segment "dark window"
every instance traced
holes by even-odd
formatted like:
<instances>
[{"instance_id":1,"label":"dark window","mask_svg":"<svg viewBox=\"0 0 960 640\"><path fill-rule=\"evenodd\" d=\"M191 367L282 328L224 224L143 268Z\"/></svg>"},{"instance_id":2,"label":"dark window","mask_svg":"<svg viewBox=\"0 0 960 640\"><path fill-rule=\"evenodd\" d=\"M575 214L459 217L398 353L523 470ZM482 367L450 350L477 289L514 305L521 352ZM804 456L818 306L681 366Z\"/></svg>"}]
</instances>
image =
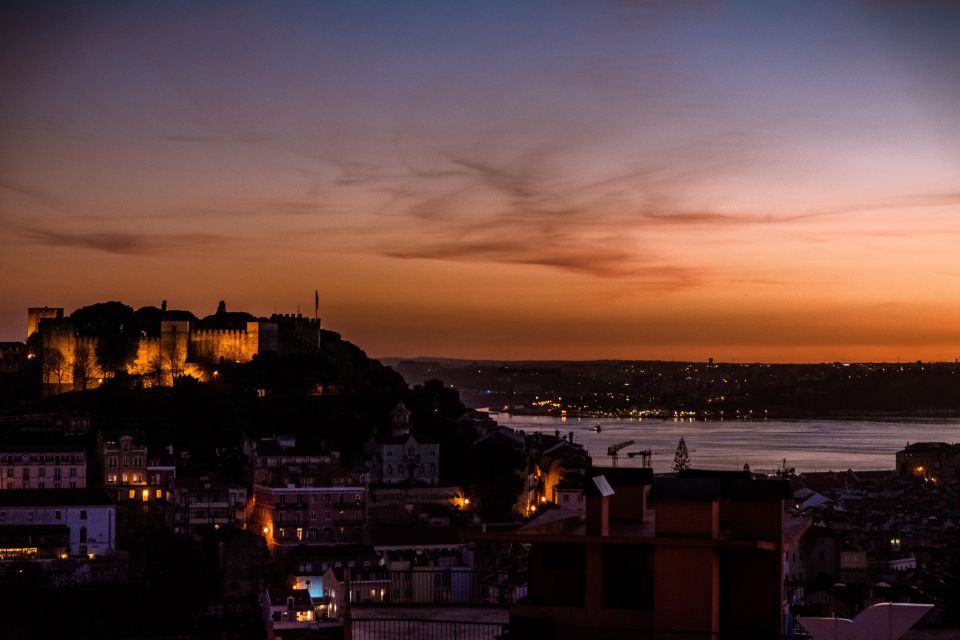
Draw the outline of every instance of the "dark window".
<instances>
[{"instance_id":1,"label":"dark window","mask_svg":"<svg viewBox=\"0 0 960 640\"><path fill-rule=\"evenodd\" d=\"M87 520L87 511L85 510L81 510L80 513L80 519L83 520Z\"/></svg>"},{"instance_id":2,"label":"dark window","mask_svg":"<svg viewBox=\"0 0 960 640\"><path fill-rule=\"evenodd\" d=\"M87 528L85 527L81 527L79 533L79 542L82 543L86 543L87 541Z\"/></svg>"},{"instance_id":3,"label":"dark window","mask_svg":"<svg viewBox=\"0 0 960 640\"><path fill-rule=\"evenodd\" d=\"M602 594L604 607L614 609L632 609L649 610L653 608L653 556L652 547L635 545L604 545L602 549Z\"/></svg>"},{"instance_id":4,"label":"dark window","mask_svg":"<svg viewBox=\"0 0 960 640\"><path fill-rule=\"evenodd\" d=\"M532 552L531 582L530 587L532 601L536 604L550 606L584 606L585 592L585 547L581 544L544 544L535 546Z\"/></svg>"}]
</instances>

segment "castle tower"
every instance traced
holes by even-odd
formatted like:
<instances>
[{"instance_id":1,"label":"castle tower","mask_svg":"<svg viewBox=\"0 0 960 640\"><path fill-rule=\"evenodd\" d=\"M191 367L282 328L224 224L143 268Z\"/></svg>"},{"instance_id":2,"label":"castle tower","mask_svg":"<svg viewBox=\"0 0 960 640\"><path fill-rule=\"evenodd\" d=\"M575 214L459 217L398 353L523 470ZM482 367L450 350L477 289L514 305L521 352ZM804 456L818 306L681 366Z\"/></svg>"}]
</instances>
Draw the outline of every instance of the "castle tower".
<instances>
[{"instance_id":1,"label":"castle tower","mask_svg":"<svg viewBox=\"0 0 960 640\"><path fill-rule=\"evenodd\" d=\"M45 307L32 307L28 308L28 315L27 338L38 331L41 321L47 319L56 319L58 320L63 318L63 308Z\"/></svg>"}]
</instances>

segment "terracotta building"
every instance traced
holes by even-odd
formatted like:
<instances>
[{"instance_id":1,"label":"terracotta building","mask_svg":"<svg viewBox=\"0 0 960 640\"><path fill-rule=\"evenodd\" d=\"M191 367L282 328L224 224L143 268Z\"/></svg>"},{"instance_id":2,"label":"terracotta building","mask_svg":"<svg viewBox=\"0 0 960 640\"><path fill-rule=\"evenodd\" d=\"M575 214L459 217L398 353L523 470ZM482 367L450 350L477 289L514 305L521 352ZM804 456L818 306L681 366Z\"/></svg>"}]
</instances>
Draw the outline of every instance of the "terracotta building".
<instances>
[{"instance_id":1,"label":"terracotta building","mask_svg":"<svg viewBox=\"0 0 960 640\"><path fill-rule=\"evenodd\" d=\"M515 532L479 534L480 539L519 542L530 545L528 597L510 608L511 637L565 639L589 637L694 640L724 637L779 638L783 630L784 502L790 495L788 482L752 479L747 473L700 472L654 481L651 495L656 508L648 508L647 493L637 477L611 474L609 479L594 473L585 484L586 516L559 510L548 511Z\"/></svg>"},{"instance_id":2,"label":"terracotta building","mask_svg":"<svg viewBox=\"0 0 960 640\"><path fill-rule=\"evenodd\" d=\"M349 486L302 486L272 487L257 485L254 489L250 520L264 536L273 551L284 551L300 544L354 543L360 541L367 519L367 488L361 485Z\"/></svg>"}]
</instances>

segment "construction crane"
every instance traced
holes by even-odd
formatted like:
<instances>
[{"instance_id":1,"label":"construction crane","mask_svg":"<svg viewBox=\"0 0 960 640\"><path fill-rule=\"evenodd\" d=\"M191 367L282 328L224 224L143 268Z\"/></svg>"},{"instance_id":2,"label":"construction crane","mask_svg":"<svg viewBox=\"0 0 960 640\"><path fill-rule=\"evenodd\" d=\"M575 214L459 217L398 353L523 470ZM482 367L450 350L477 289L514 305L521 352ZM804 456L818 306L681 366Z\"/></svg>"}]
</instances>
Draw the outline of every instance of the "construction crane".
<instances>
[{"instance_id":1,"label":"construction crane","mask_svg":"<svg viewBox=\"0 0 960 640\"><path fill-rule=\"evenodd\" d=\"M608 454L611 458L612 467L618 467L618 459L619 451L636 443L632 439L608 447Z\"/></svg>"},{"instance_id":2,"label":"construction crane","mask_svg":"<svg viewBox=\"0 0 960 640\"><path fill-rule=\"evenodd\" d=\"M637 456L641 456L641 466L645 468L650 468L652 465L652 455L665 454L671 454L676 452L673 450L666 450L654 451L650 449L646 449L644 450L627 452L628 457L633 458ZM695 449L688 449L688 452L695 452Z\"/></svg>"}]
</instances>

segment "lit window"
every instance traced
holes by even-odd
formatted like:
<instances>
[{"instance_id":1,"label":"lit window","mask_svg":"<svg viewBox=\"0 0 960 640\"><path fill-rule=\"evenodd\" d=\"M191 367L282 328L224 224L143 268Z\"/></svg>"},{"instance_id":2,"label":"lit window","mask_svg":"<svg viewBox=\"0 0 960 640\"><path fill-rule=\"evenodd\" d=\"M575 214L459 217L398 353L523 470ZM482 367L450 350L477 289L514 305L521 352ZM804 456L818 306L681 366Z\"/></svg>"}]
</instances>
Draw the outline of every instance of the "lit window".
<instances>
[{"instance_id":1,"label":"lit window","mask_svg":"<svg viewBox=\"0 0 960 640\"><path fill-rule=\"evenodd\" d=\"M134 489L130 489L128 493L128 496L130 500L135 499L136 495L136 491Z\"/></svg>"}]
</instances>

